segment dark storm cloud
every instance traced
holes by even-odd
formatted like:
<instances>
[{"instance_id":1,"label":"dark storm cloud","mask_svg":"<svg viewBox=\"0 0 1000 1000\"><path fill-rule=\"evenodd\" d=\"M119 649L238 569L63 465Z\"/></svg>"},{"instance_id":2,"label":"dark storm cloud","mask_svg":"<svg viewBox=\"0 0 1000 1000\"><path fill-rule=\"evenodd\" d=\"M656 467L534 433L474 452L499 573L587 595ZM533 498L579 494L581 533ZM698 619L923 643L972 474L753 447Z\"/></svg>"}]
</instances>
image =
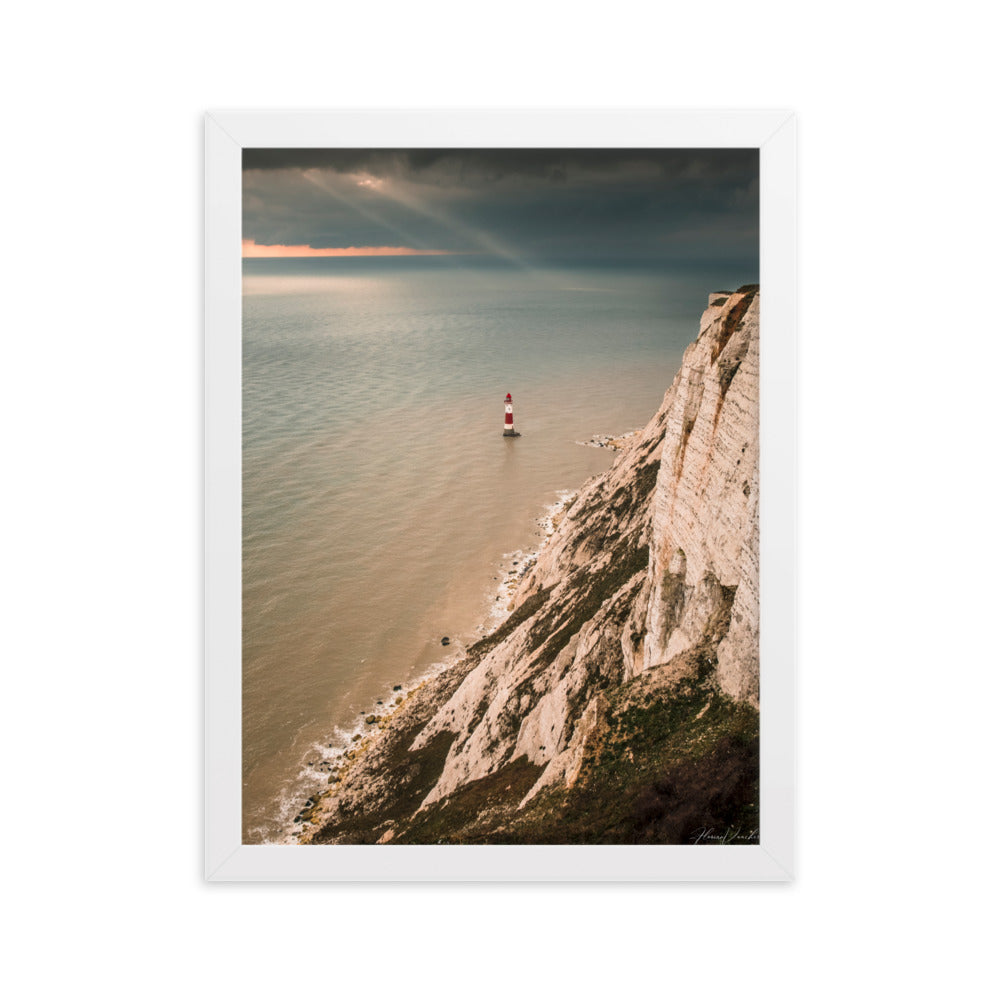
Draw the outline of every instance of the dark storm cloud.
<instances>
[{"instance_id":1,"label":"dark storm cloud","mask_svg":"<svg viewBox=\"0 0 1000 1000\"><path fill-rule=\"evenodd\" d=\"M466 173L496 180L510 175L563 181L572 173L621 173L645 164L665 177L700 177L704 179L744 175L757 170L758 153L757 149L534 149L514 148L492 149L415 149L403 150L371 149L249 148L243 150L243 169L248 170L306 169L330 169L341 173L366 171L378 176L434 173L435 169L448 173L457 168Z\"/></svg>"},{"instance_id":2,"label":"dark storm cloud","mask_svg":"<svg viewBox=\"0 0 1000 1000\"><path fill-rule=\"evenodd\" d=\"M737 149L676 150L568 149L435 150L249 149L244 150L244 237L260 243L306 244L316 247L357 246L408 246L457 252L490 253L531 262L560 257L618 257L660 259L741 258L756 263L758 235L758 151Z\"/></svg>"}]
</instances>

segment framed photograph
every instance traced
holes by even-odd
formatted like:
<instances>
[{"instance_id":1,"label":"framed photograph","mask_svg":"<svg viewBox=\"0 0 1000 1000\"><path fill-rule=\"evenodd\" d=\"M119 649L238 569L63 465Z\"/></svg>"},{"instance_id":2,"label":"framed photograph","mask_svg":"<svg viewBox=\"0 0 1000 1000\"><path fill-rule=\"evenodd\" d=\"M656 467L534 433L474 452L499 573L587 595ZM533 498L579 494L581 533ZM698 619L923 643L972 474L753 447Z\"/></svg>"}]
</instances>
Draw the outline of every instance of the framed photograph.
<instances>
[{"instance_id":1,"label":"framed photograph","mask_svg":"<svg viewBox=\"0 0 1000 1000\"><path fill-rule=\"evenodd\" d=\"M793 876L795 576L795 118L789 111L215 112L206 116L206 803L206 880L457 881L789 881Z\"/></svg>"}]
</instances>

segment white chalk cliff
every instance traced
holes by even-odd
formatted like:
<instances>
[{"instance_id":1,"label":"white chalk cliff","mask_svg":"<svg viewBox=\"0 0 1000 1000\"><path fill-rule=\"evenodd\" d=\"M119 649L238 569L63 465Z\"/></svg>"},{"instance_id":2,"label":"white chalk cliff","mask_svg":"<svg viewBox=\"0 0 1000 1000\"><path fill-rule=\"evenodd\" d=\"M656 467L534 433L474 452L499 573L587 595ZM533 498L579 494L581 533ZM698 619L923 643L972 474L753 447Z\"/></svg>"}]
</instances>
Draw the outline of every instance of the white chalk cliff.
<instances>
[{"instance_id":1,"label":"white chalk cliff","mask_svg":"<svg viewBox=\"0 0 1000 1000\"><path fill-rule=\"evenodd\" d=\"M496 830L517 829L509 817L525 809L543 793L571 789L600 756L616 712L651 711L699 668L705 698L700 720L710 705L757 706L759 689L758 498L759 295L755 285L733 293L715 293L659 410L642 432L629 439L610 470L584 485L517 590L510 619L469 651L464 661L410 700L345 771L327 806L326 840L342 840L337 817L353 816L352 838L364 840L361 817L368 815L383 841L406 829L407 817L446 807L453 795L508 768L513 776L505 806L490 798Z\"/></svg>"}]
</instances>

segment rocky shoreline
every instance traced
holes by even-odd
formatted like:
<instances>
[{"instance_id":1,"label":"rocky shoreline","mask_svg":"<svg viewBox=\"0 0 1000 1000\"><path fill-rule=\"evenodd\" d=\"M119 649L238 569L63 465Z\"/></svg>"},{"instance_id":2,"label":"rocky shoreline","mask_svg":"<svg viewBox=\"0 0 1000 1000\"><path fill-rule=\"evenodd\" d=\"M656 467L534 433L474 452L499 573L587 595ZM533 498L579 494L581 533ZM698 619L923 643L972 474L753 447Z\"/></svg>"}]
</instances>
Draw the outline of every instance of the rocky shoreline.
<instances>
[{"instance_id":1,"label":"rocky shoreline","mask_svg":"<svg viewBox=\"0 0 1000 1000\"><path fill-rule=\"evenodd\" d=\"M436 664L409 686L398 684L393 685L391 694L380 699L366 712L360 712L359 722L350 734L349 741L335 757L306 762L319 776L326 775L326 786L336 786L343 782L384 730L390 725L413 696L424 689L432 681L453 669L467 650L460 644L455 644L453 656ZM519 549L502 555L497 586L487 619L475 629L481 638L487 638L503 625L514 608L513 597L519 584L535 565L541 553L557 529L568 507L576 498L578 491L558 491L556 501L546 506L534 523L542 531L542 541L529 551ZM309 844L327 813L332 789L319 784L306 798L279 843L290 844ZM329 736L325 744L327 749L334 749L339 738ZM450 649L455 640L443 635L442 646Z\"/></svg>"},{"instance_id":2,"label":"rocky shoreline","mask_svg":"<svg viewBox=\"0 0 1000 1000\"><path fill-rule=\"evenodd\" d=\"M577 444L582 446L620 451L625 447L630 439L640 432L638 428L620 435L600 434L596 434L586 441L578 441Z\"/></svg>"}]
</instances>

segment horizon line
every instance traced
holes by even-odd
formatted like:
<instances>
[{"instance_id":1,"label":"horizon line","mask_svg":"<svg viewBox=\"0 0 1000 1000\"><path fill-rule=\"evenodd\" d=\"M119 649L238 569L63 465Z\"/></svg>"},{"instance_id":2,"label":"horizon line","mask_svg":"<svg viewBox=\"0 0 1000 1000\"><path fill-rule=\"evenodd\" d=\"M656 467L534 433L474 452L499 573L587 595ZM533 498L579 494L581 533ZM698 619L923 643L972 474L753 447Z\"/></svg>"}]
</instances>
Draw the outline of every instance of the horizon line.
<instances>
[{"instance_id":1,"label":"horizon line","mask_svg":"<svg viewBox=\"0 0 1000 1000\"><path fill-rule=\"evenodd\" d=\"M456 251L395 246L361 247L340 247L318 248L307 245L259 244L253 239L243 239L241 245L241 255L244 259L251 258L290 258L335 257L396 256L428 256L451 255L464 251Z\"/></svg>"}]
</instances>

